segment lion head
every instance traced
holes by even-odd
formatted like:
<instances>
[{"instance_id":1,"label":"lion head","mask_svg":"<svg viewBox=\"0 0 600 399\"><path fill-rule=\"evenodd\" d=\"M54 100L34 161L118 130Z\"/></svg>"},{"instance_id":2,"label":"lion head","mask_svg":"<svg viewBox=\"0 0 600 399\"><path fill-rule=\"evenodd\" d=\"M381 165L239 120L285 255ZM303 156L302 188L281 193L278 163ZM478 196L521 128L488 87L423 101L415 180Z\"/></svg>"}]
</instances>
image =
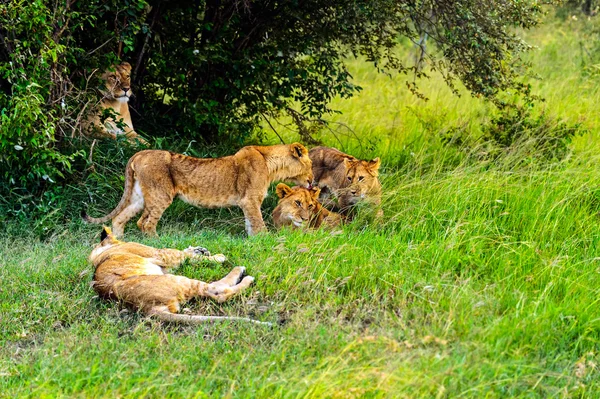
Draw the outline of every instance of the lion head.
<instances>
[{"instance_id":1,"label":"lion head","mask_svg":"<svg viewBox=\"0 0 600 399\"><path fill-rule=\"evenodd\" d=\"M100 239L100 243L95 246L94 249L90 255L90 260L94 259L106 250L114 246L123 243L118 240L112 232L112 230L108 227L104 226L101 235Z\"/></svg>"},{"instance_id":2,"label":"lion head","mask_svg":"<svg viewBox=\"0 0 600 399\"><path fill-rule=\"evenodd\" d=\"M379 196L381 190L381 186L378 177L378 171L380 164L380 159L376 158L370 161L366 161L357 159L344 159L344 163L346 168L346 174L343 188L338 190L338 198L340 207L344 208L355 204L365 199L372 199L369 197Z\"/></svg>"},{"instance_id":3,"label":"lion head","mask_svg":"<svg viewBox=\"0 0 600 399\"><path fill-rule=\"evenodd\" d=\"M274 224L278 227L288 225L292 225L299 228L307 227L312 217L318 208L319 204L317 200L321 189L314 187L310 189L298 186L291 188L283 183L279 183L276 188L277 195L280 199L278 204L273 213Z\"/></svg>"},{"instance_id":4,"label":"lion head","mask_svg":"<svg viewBox=\"0 0 600 399\"><path fill-rule=\"evenodd\" d=\"M132 67L129 63L124 62L119 65L113 65L101 75L102 78L105 82L106 91L104 93L104 97L109 100L117 100L121 102L128 102L132 94L130 76Z\"/></svg>"},{"instance_id":5,"label":"lion head","mask_svg":"<svg viewBox=\"0 0 600 399\"><path fill-rule=\"evenodd\" d=\"M285 181L306 187L310 187L313 180L312 162L309 156L308 151L300 142L287 145L278 145L263 147L251 147L257 149L263 153L267 162L267 166L272 181Z\"/></svg>"}]
</instances>

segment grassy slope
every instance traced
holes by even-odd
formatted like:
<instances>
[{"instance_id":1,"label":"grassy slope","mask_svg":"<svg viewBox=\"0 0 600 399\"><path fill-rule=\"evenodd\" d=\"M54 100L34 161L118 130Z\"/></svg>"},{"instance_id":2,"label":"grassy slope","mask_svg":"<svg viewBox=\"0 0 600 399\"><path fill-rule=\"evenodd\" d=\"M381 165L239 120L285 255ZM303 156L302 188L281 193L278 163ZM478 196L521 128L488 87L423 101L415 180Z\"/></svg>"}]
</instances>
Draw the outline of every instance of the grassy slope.
<instances>
[{"instance_id":1,"label":"grassy slope","mask_svg":"<svg viewBox=\"0 0 600 399\"><path fill-rule=\"evenodd\" d=\"M431 99L426 104L409 96L400 81L375 74L358 61L353 63L355 78L365 89L361 96L339 105L344 111L338 120L352 127L360 136L378 138L360 148L347 139L343 144L364 156L382 154L388 167L383 176L386 220L381 227L359 221L345 228L342 234L282 232L246 239L240 233L244 223L228 224L229 212L208 213L215 230L199 228L202 220L179 222L176 207L160 227L161 238L141 238L132 227L126 238L164 247L205 246L214 251L227 253L234 264L246 265L258 282L247 294L222 306L203 300L189 305L194 312L209 314L248 314L263 320L285 320L283 327L270 330L254 326L226 324L200 327L165 326L97 299L89 286L91 271L85 260L100 231L92 226L74 226L44 242L16 237L0 238L0 396L65 397L349 397L596 397L600 387L599 330L600 266L598 262L600 189L595 133L577 139L578 152L569 162L542 170L507 171L446 160L454 158L434 143L436 129L455 122L469 121L474 129L487 118L487 107L472 98L453 98L436 76L421 86ZM547 110L569 120L582 120L591 130L598 130L598 86L578 75L578 40L567 25L554 25L528 35L543 48L532 56L537 72L548 79L535 84L547 99ZM178 273L207 280L219 278L230 266L187 264ZM182 211L190 220L196 212L187 207Z\"/></svg>"}]
</instances>

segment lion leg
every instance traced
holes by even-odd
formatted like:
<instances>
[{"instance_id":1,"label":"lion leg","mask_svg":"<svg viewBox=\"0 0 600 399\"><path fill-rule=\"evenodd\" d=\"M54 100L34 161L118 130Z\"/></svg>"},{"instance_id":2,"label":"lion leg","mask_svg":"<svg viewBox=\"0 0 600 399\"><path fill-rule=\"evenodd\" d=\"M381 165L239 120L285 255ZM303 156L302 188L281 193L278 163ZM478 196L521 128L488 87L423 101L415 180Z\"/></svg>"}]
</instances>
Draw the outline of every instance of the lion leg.
<instances>
[{"instance_id":1,"label":"lion leg","mask_svg":"<svg viewBox=\"0 0 600 399\"><path fill-rule=\"evenodd\" d=\"M156 230L157 224L165 210L170 206L173 201L173 196L161 189L159 190L144 190L144 196L146 201L143 216L146 215L145 219L140 218L138 222L141 226L141 230L144 234L153 235L157 235ZM166 190L171 191L169 187L165 187Z\"/></svg>"},{"instance_id":2,"label":"lion leg","mask_svg":"<svg viewBox=\"0 0 600 399\"><path fill-rule=\"evenodd\" d=\"M261 201L245 200L240 205L245 217L245 222L247 234L250 236L267 230L265 224L263 220L261 211L260 207Z\"/></svg>"},{"instance_id":3,"label":"lion leg","mask_svg":"<svg viewBox=\"0 0 600 399\"><path fill-rule=\"evenodd\" d=\"M207 289L203 293L203 295L211 298L220 303L224 302L233 296L244 290L250 286L254 280L254 278L250 276L245 276L245 267L237 266L229 274L222 279L207 285Z\"/></svg>"},{"instance_id":4,"label":"lion leg","mask_svg":"<svg viewBox=\"0 0 600 399\"><path fill-rule=\"evenodd\" d=\"M142 217L138 221L138 225L144 234L153 235L157 235L156 230L157 224L165 210L170 206L174 198L174 187L169 175L168 169L163 169L159 170L154 170L155 173L149 175L147 171L138 171L140 181L147 182L152 182L152 184L145 184L141 185L141 189L145 202L145 207Z\"/></svg>"},{"instance_id":5,"label":"lion leg","mask_svg":"<svg viewBox=\"0 0 600 399\"><path fill-rule=\"evenodd\" d=\"M147 217L143 224L142 232L145 234L150 235L156 236L157 234L156 230L158 222L164 212L168 207L172 201L167 202L169 203L161 203L160 206L155 205L155 207L151 208Z\"/></svg>"},{"instance_id":6,"label":"lion leg","mask_svg":"<svg viewBox=\"0 0 600 399\"><path fill-rule=\"evenodd\" d=\"M144 206L143 199L139 200L135 200L132 196L132 199L127 207L124 208L118 215L113 218L112 223L112 228L113 234L117 237L122 236L124 232L124 228L127 222L143 209Z\"/></svg>"},{"instance_id":7,"label":"lion leg","mask_svg":"<svg viewBox=\"0 0 600 399\"><path fill-rule=\"evenodd\" d=\"M179 311L181 304L195 297L204 296L203 293L209 289L209 284L201 281L171 274L165 274L161 275L145 275L135 276L122 281L114 287L117 298L133 305L147 313L156 306L167 306L169 311L175 313Z\"/></svg>"},{"instance_id":8,"label":"lion leg","mask_svg":"<svg viewBox=\"0 0 600 399\"><path fill-rule=\"evenodd\" d=\"M144 209L140 218L138 219L137 224L139 230L143 232L143 227L146 220L149 214L149 211L147 207L144 207Z\"/></svg>"},{"instance_id":9,"label":"lion leg","mask_svg":"<svg viewBox=\"0 0 600 399\"><path fill-rule=\"evenodd\" d=\"M196 297L208 297L221 303L249 287L255 279L250 276L245 276L245 267L235 267L227 276L220 280L212 283L208 283L183 276L169 274L154 276L139 276L130 280L124 288L121 298L136 305L146 311L157 305L167 306L172 313L179 311L180 304Z\"/></svg>"},{"instance_id":10,"label":"lion leg","mask_svg":"<svg viewBox=\"0 0 600 399\"><path fill-rule=\"evenodd\" d=\"M178 266L187 259L205 259L219 263L223 263L227 258L222 254L211 255L207 249L202 247L189 247L181 252L181 250L165 248L166 249L157 249L153 257L158 265L164 268L173 268Z\"/></svg>"}]
</instances>

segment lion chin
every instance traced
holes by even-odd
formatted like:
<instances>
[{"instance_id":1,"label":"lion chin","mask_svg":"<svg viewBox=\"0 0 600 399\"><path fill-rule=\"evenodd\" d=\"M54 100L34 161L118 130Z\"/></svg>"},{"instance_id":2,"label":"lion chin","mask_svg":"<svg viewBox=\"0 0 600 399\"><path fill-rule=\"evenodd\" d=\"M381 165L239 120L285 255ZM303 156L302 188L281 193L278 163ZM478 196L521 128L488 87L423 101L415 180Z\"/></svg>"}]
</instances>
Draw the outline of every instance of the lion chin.
<instances>
[{"instance_id":1,"label":"lion chin","mask_svg":"<svg viewBox=\"0 0 600 399\"><path fill-rule=\"evenodd\" d=\"M295 220L292 218L289 219L291 220L293 225L299 228L303 228L305 225L305 223L303 221L299 221Z\"/></svg>"}]
</instances>

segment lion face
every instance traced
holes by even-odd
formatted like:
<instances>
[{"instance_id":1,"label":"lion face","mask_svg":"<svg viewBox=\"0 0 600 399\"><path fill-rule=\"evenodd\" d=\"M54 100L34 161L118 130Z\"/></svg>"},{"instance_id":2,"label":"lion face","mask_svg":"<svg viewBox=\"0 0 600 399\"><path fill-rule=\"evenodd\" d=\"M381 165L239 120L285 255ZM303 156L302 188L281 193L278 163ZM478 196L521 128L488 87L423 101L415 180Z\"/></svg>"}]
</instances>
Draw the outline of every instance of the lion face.
<instances>
[{"instance_id":1,"label":"lion face","mask_svg":"<svg viewBox=\"0 0 600 399\"><path fill-rule=\"evenodd\" d=\"M380 164L380 159L376 158L370 161L366 161L355 159L344 159L344 163L346 167L346 174L343 188L339 189L338 196L341 208L353 205L366 198L371 194L379 191L380 184L378 178L378 171Z\"/></svg>"},{"instance_id":2,"label":"lion face","mask_svg":"<svg viewBox=\"0 0 600 399\"><path fill-rule=\"evenodd\" d=\"M119 65L114 65L102 75L102 78L105 82L106 91L104 94L106 99L113 100L117 100L123 102L128 102L131 95L132 95L130 78L131 66L128 62L124 62Z\"/></svg>"},{"instance_id":3,"label":"lion face","mask_svg":"<svg viewBox=\"0 0 600 399\"><path fill-rule=\"evenodd\" d=\"M279 224L286 224L285 222L289 220L294 226L302 228L307 226L312 216L318 208L318 197L320 192L319 188L314 187L310 189L298 186L291 188L283 183L279 183L276 188L276 192L280 200L277 206L278 210L274 213L278 214L280 219Z\"/></svg>"}]
</instances>

